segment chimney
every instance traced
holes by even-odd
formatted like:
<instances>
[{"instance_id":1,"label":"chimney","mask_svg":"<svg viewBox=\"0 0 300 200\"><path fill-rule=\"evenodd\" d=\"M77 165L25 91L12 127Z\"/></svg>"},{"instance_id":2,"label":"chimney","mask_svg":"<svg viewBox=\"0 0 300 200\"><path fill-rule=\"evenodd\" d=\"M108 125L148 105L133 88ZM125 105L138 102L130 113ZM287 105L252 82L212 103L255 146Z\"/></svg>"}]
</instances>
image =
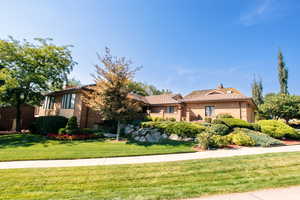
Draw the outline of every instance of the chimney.
<instances>
[{"instance_id":1,"label":"chimney","mask_svg":"<svg viewBox=\"0 0 300 200\"><path fill-rule=\"evenodd\" d=\"M224 87L222 83L219 83L221 84L217 86L217 89L223 89Z\"/></svg>"}]
</instances>

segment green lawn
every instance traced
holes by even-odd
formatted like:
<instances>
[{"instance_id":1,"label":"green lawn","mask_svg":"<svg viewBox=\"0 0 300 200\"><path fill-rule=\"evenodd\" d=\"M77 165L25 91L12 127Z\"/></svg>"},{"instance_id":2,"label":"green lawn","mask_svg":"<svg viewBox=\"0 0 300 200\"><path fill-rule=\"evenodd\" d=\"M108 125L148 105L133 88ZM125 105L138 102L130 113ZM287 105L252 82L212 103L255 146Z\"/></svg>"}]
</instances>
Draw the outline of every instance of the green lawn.
<instances>
[{"instance_id":1,"label":"green lawn","mask_svg":"<svg viewBox=\"0 0 300 200\"><path fill-rule=\"evenodd\" d=\"M300 152L294 153L281 153L213 159L148 164L103 166L91 167L56 168L40 169L18 169L0 170L0 199L4 200L9 199L19 200L24 199L34 199L43 200L50 199L95 200L112 199L119 200L134 199L138 200L151 199L173 199L195 197L214 194L234 192L241 192L266 188L288 186L300 184Z\"/></svg>"},{"instance_id":2,"label":"green lawn","mask_svg":"<svg viewBox=\"0 0 300 200\"><path fill-rule=\"evenodd\" d=\"M0 136L0 161L19 160L55 159L67 159L90 158L125 156L144 155L189 152L193 152L192 148L193 144L189 142L169 142L165 144L156 145L146 144L141 144L126 142L115 142L101 139L80 141L66 141L50 140L42 136L38 135L27 134L27 135L16 134L14 135L4 135Z\"/></svg>"}]
</instances>

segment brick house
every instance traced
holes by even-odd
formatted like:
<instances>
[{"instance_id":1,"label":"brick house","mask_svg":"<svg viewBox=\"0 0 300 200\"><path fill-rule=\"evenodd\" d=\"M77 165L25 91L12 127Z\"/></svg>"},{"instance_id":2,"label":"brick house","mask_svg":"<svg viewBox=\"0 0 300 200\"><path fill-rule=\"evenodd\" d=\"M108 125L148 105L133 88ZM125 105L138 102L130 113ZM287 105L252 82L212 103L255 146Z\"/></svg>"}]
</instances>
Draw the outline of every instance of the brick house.
<instances>
[{"instance_id":1,"label":"brick house","mask_svg":"<svg viewBox=\"0 0 300 200\"><path fill-rule=\"evenodd\" d=\"M0 105L0 131L11 131L16 129L16 108L12 107L1 107ZM21 129L29 129L29 128L31 124L34 119L34 116L35 108L32 106L24 104L24 105L21 106Z\"/></svg>"},{"instance_id":2,"label":"brick house","mask_svg":"<svg viewBox=\"0 0 300 200\"><path fill-rule=\"evenodd\" d=\"M219 114L228 113L237 118L250 122L254 122L255 118L254 113L256 106L251 98L244 95L241 92L234 88L224 88L221 86L215 89L193 91L189 95L183 96L180 94L167 94L148 96L141 96L134 94L130 94L129 97L134 99L143 103L144 110L145 114L155 117L170 118L174 118L178 121L186 121L205 120L205 118L209 118L214 119ZM39 107L36 112L37 116L58 115L67 117L76 116L80 127L92 127L94 124L101 123L102 119L96 112L86 106L81 99L82 91L92 85L79 87L69 88L47 94L45 101L42 107Z\"/></svg>"}]
</instances>

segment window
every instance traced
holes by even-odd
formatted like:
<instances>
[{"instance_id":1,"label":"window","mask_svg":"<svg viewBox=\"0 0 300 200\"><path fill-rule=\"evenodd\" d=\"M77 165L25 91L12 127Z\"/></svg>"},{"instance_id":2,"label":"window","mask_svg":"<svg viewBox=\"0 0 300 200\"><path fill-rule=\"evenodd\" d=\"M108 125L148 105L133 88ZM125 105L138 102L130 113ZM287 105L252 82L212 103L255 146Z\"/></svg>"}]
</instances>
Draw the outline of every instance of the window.
<instances>
[{"instance_id":1,"label":"window","mask_svg":"<svg viewBox=\"0 0 300 200\"><path fill-rule=\"evenodd\" d=\"M44 101L43 108L44 109L53 109L55 101L55 97L47 96L46 97Z\"/></svg>"},{"instance_id":2,"label":"window","mask_svg":"<svg viewBox=\"0 0 300 200\"><path fill-rule=\"evenodd\" d=\"M214 115L214 113L215 107L213 106L206 106L205 109L205 116L210 117Z\"/></svg>"},{"instance_id":3,"label":"window","mask_svg":"<svg viewBox=\"0 0 300 200\"><path fill-rule=\"evenodd\" d=\"M167 111L165 112L170 113L174 113L175 111L175 107L173 106L168 106L167 109Z\"/></svg>"},{"instance_id":4,"label":"window","mask_svg":"<svg viewBox=\"0 0 300 200\"><path fill-rule=\"evenodd\" d=\"M62 98L61 108L64 109L74 109L75 101L76 94L64 94Z\"/></svg>"}]
</instances>

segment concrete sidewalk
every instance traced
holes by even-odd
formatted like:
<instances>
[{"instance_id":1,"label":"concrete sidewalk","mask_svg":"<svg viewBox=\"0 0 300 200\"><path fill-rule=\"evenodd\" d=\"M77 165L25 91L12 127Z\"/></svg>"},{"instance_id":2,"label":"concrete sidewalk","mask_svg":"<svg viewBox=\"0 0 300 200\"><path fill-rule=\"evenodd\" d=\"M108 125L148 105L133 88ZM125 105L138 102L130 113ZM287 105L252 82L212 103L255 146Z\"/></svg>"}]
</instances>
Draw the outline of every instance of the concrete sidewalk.
<instances>
[{"instance_id":1,"label":"concrete sidewalk","mask_svg":"<svg viewBox=\"0 0 300 200\"><path fill-rule=\"evenodd\" d=\"M242 193L237 193L222 195L211 196L207 197L199 198L187 199L190 200L299 200L300 198L300 186L296 186L296 187L283 188L271 189L262 190L250 192Z\"/></svg>"},{"instance_id":2,"label":"concrete sidewalk","mask_svg":"<svg viewBox=\"0 0 300 200\"><path fill-rule=\"evenodd\" d=\"M292 146L286 146L266 148L260 147L244 147L240 149L224 149L216 150L201 152L190 153L172 154L158 155L144 156L124 157L106 158L86 159L64 160L48 160L26 161L18 161L0 162L0 169L28 168L38 168L61 167L89 166L105 165L128 164L150 163L159 162L163 162L178 161L198 159L215 158L228 157L235 156L250 155L270 153L289 152L293 152L300 151L300 145L296 145Z\"/></svg>"}]
</instances>

